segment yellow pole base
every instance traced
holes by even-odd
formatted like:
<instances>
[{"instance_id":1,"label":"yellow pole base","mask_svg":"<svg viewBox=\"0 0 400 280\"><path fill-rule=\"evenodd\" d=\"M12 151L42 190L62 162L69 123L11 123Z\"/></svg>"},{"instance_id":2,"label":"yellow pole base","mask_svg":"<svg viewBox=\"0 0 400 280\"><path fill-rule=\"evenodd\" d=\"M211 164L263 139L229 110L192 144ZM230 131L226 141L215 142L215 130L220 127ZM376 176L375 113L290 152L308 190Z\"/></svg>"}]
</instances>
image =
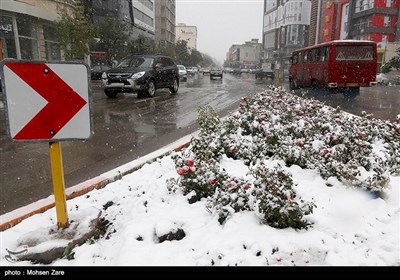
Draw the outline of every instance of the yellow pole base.
<instances>
[{"instance_id":1,"label":"yellow pole base","mask_svg":"<svg viewBox=\"0 0 400 280\"><path fill-rule=\"evenodd\" d=\"M66 201L65 188L63 167L61 147L61 142L49 142L50 153L51 169L52 173L53 189L55 198L55 202L57 218L57 224L59 228L64 228L68 227L68 218Z\"/></svg>"}]
</instances>

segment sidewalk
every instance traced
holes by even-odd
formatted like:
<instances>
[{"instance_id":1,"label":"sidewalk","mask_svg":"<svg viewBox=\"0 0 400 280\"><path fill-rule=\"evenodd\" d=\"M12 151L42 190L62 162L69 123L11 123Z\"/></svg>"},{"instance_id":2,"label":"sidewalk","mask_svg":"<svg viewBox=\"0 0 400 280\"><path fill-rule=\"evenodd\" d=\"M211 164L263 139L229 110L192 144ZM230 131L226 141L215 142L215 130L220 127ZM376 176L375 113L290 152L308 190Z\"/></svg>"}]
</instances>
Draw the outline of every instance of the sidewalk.
<instances>
[{"instance_id":1,"label":"sidewalk","mask_svg":"<svg viewBox=\"0 0 400 280\"><path fill-rule=\"evenodd\" d=\"M173 151L178 151L184 147L188 146L192 138L196 136L199 132L194 132L162 148L135 160L102 174L98 176L66 189L66 194L67 200L83 195L95 189L101 189L110 183L120 179L124 176L141 168L144 164L153 162L157 159L166 155ZM41 213L55 206L53 194L48 197L32 203L26 206L22 207L0 216L0 231L3 231L14 226L27 218L39 213Z\"/></svg>"}]
</instances>

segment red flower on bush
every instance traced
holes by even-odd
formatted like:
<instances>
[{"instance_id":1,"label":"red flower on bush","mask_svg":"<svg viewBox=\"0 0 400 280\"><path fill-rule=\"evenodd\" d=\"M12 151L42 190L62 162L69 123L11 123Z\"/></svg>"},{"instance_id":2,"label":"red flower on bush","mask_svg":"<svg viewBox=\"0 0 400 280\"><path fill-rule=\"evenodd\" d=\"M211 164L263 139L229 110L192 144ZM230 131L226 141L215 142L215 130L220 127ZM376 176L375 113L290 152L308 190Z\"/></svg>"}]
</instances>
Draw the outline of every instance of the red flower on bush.
<instances>
[{"instance_id":1,"label":"red flower on bush","mask_svg":"<svg viewBox=\"0 0 400 280\"><path fill-rule=\"evenodd\" d=\"M320 152L320 156L326 157L330 155L332 152L332 150L330 149L324 149Z\"/></svg>"},{"instance_id":2,"label":"red flower on bush","mask_svg":"<svg viewBox=\"0 0 400 280\"><path fill-rule=\"evenodd\" d=\"M238 188L237 187L237 183L234 181L230 181L228 185L228 189L231 190Z\"/></svg>"},{"instance_id":3,"label":"red flower on bush","mask_svg":"<svg viewBox=\"0 0 400 280\"><path fill-rule=\"evenodd\" d=\"M300 139L296 139L295 141L295 145L300 146L298 147L303 147L304 146L304 142Z\"/></svg>"},{"instance_id":4,"label":"red flower on bush","mask_svg":"<svg viewBox=\"0 0 400 280\"><path fill-rule=\"evenodd\" d=\"M184 175L185 173L185 172L182 167L178 167L176 170L179 175Z\"/></svg>"},{"instance_id":5,"label":"red flower on bush","mask_svg":"<svg viewBox=\"0 0 400 280\"><path fill-rule=\"evenodd\" d=\"M217 182L217 178L213 177L215 178L211 178L210 177L209 182L212 186L216 184Z\"/></svg>"},{"instance_id":6,"label":"red flower on bush","mask_svg":"<svg viewBox=\"0 0 400 280\"><path fill-rule=\"evenodd\" d=\"M190 167L194 165L194 160L192 159L186 159L185 164Z\"/></svg>"}]
</instances>

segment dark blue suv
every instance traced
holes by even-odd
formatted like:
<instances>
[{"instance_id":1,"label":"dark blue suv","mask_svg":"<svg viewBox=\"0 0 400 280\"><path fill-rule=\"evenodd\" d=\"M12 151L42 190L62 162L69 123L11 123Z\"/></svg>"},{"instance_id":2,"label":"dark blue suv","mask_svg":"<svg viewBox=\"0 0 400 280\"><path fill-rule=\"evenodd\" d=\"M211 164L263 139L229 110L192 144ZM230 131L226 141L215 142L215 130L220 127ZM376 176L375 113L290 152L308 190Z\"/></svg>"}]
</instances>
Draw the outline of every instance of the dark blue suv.
<instances>
[{"instance_id":1,"label":"dark blue suv","mask_svg":"<svg viewBox=\"0 0 400 280\"><path fill-rule=\"evenodd\" d=\"M102 78L105 94L110 98L115 98L118 92L126 92L137 93L138 98L145 96L153 97L157 88L168 88L173 93L177 93L179 86L179 71L177 66L174 61L170 57L159 55L136 55L125 59L115 68L110 69L102 74Z\"/></svg>"}]
</instances>

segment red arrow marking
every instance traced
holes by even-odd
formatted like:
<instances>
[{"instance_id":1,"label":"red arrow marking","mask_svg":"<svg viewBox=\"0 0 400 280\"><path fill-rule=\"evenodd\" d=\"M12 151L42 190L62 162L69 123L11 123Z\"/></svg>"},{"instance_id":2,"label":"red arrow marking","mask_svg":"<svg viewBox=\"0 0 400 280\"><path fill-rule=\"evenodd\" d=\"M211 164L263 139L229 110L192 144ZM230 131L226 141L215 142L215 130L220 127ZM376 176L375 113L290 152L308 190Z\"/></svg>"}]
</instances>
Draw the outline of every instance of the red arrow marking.
<instances>
[{"instance_id":1,"label":"red arrow marking","mask_svg":"<svg viewBox=\"0 0 400 280\"><path fill-rule=\"evenodd\" d=\"M47 65L38 63L21 63L9 62L5 65L10 68L13 72L23 80L45 99L48 101L48 104L25 125L13 138L17 140L42 139L52 139L87 102L78 94L55 73Z\"/></svg>"}]
</instances>

